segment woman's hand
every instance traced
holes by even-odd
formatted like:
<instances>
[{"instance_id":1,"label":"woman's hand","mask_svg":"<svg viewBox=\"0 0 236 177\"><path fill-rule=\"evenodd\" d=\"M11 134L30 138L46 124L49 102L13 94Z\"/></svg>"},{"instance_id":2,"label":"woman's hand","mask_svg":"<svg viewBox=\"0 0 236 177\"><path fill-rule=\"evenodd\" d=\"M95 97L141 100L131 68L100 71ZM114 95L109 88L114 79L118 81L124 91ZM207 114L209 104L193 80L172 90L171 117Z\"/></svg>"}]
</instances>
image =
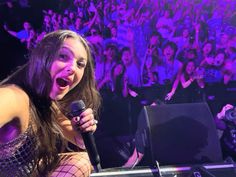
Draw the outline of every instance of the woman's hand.
<instances>
[{"instance_id":1,"label":"woman's hand","mask_svg":"<svg viewBox=\"0 0 236 177\"><path fill-rule=\"evenodd\" d=\"M225 105L222 109L221 112L218 113L217 116L218 119L224 119L225 115L225 112L228 110L233 108L235 106L229 104Z\"/></svg>"},{"instance_id":2,"label":"woman's hand","mask_svg":"<svg viewBox=\"0 0 236 177\"><path fill-rule=\"evenodd\" d=\"M170 92L166 95L165 100L167 101L171 100L171 99L175 93L176 92L172 91Z\"/></svg>"},{"instance_id":3,"label":"woman's hand","mask_svg":"<svg viewBox=\"0 0 236 177\"><path fill-rule=\"evenodd\" d=\"M76 117L75 116L72 120L72 124L74 128L78 129L78 127L81 132L95 132L96 128L97 130L97 125L95 125L99 122L94 118L93 110L91 108L87 108L85 111L80 114L80 116Z\"/></svg>"}]
</instances>

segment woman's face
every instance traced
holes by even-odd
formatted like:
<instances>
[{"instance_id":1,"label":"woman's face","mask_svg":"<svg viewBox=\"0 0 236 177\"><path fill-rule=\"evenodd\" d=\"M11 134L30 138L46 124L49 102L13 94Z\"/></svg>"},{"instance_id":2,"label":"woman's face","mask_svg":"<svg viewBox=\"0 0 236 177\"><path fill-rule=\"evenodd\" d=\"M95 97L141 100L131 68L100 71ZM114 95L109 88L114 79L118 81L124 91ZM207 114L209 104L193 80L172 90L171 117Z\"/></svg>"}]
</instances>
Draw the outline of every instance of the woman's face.
<instances>
[{"instance_id":1,"label":"woman's face","mask_svg":"<svg viewBox=\"0 0 236 177\"><path fill-rule=\"evenodd\" d=\"M189 36L189 32L188 29L184 29L182 35L185 39L186 38Z\"/></svg>"},{"instance_id":2,"label":"woman's face","mask_svg":"<svg viewBox=\"0 0 236 177\"><path fill-rule=\"evenodd\" d=\"M216 55L214 59L214 65L216 66L220 66L224 63L224 59L225 57L224 53L220 53Z\"/></svg>"},{"instance_id":3,"label":"woman's face","mask_svg":"<svg viewBox=\"0 0 236 177\"><path fill-rule=\"evenodd\" d=\"M207 64L210 65L214 65L214 58L212 57L206 57L205 59Z\"/></svg>"},{"instance_id":4,"label":"woman's face","mask_svg":"<svg viewBox=\"0 0 236 177\"><path fill-rule=\"evenodd\" d=\"M128 51L124 51L122 55L122 61L124 64L126 66L130 64L131 64L132 61L130 51L126 50Z\"/></svg>"},{"instance_id":5,"label":"woman's face","mask_svg":"<svg viewBox=\"0 0 236 177\"><path fill-rule=\"evenodd\" d=\"M117 35L117 29L114 27L112 27L111 30L111 35L114 37L118 36Z\"/></svg>"},{"instance_id":6,"label":"woman's face","mask_svg":"<svg viewBox=\"0 0 236 177\"><path fill-rule=\"evenodd\" d=\"M78 39L68 38L64 41L64 42L60 50L58 55L54 60L50 69L50 73L52 80L52 88L50 94L50 98L54 100L59 100L61 99L72 89L80 82L83 76L84 72L87 62L87 53L83 45Z\"/></svg>"},{"instance_id":7,"label":"woman's face","mask_svg":"<svg viewBox=\"0 0 236 177\"><path fill-rule=\"evenodd\" d=\"M152 36L150 39L150 45L154 45L153 46L155 45L159 45L160 41L159 36L155 35L157 36Z\"/></svg>"},{"instance_id":8,"label":"woman's face","mask_svg":"<svg viewBox=\"0 0 236 177\"><path fill-rule=\"evenodd\" d=\"M113 47L109 47L106 52L106 57L107 59L112 61L114 59L115 55L115 49Z\"/></svg>"},{"instance_id":9,"label":"woman's face","mask_svg":"<svg viewBox=\"0 0 236 177\"><path fill-rule=\"evenodd\" d=\"M75 14L72 12L69 13L69 18L72 19L74 18Z\"/></svg>"},{"instance_id":10,"label":"woman's face","mask_svg":"<svg viewBox=\"0 0 236 177\"><path fill-rule=\"evenodd\" d=\"M189 59L194 59L196 56L194 52L189 51L188 53L187 51L186 57Z\"/></svg>"},{"instance_id":11,"label":"woman's face","mask_svg":"<svg viewBox=\"0 0 236 177\"><path fill-rule=\"evenodd\" d=\"M195 70L195 66L194 62L189 62L186 67L186 70L187 74L191 75L194 71Z\"/></svg>"},{"instance_id":12,"label":"woman's face","mask_svg":"<svg viewBox=\"0 0 236 177\"><path fill-rule=\"evenodd\" d=\"M80 27L82 24L81 18L77 18L75 22L75 25L78 27Z\"/></svg>"},{"instance_id":13,"label":"woman's face","mask_svg":"<svg viewBox=\"0 0 236 177\"><path fill-rule=\"evenodd\" d=\"M211 43L207 43L205 46L204 44L203 51L205 54L209 54L211 52L212 48L212 44Z\"/></svg>"},{"instance_id":14,"label":"woman's face","mask_svg":"<svg viewBox=\"0 0 236 177\"><path fill-rule=\"evenodd\" d=\"M166 58L167 59L171 59L173 57L174 53L174 49L171 48L171 46L167 46L164 50L164 55Z\"/></svg>"},{"instance_id":15,"label":"woman's face","mask_svg":"<svg viewBox=\"0 0 236 177\"><path fill-rule=\"evenodd\" d=\"M69 21L68 17L63 17L63 19L62 20L64 25L67 25Z\"/></svg>"},{"instance_id":16,"label":"woman's face","mask_svg":"<svg viewBox=\"0 0 236 177\"><path fill-rule=\"evenodd\" d=\"M50 16L46 15L44 18L44 23L46 24L50 23L51 19L50 20Z\"/></svg>"},{"instance_id":17,"label":"woman's face","mask_svg":"<svg viewBox=\"0 0 236 177\"><path fill-rule=\"evenodd\" d=\"M24 22L23 26L26 31L27 29L27 31L31 29L31 26L29 22Z\"/></svg>"}]
</instances>

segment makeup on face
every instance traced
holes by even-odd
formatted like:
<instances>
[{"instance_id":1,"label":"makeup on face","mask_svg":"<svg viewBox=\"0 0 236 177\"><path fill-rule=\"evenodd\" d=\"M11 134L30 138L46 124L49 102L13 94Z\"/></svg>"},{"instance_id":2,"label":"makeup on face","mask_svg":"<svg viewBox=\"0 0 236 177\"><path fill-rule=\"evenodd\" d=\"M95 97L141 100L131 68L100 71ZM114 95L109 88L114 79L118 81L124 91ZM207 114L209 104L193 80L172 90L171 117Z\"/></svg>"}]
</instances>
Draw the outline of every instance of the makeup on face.
<instances>
[{"instance_id":1,"label":"makeup on face","mask_svg":"<svg viewBox=\"0 0 236 177\"><path fill-rule=\"evenodd\" d=\"M83 76L85 68L87 64L87 53L83 45L78 39L69 38L64 41L64 43L62 47L59 51L59 53L53 62L51 67L50 72L52 79L52 88L50 93L50 97L57 100L61 99L72 89L80 82Z\"/></svg>"}]
</instances>

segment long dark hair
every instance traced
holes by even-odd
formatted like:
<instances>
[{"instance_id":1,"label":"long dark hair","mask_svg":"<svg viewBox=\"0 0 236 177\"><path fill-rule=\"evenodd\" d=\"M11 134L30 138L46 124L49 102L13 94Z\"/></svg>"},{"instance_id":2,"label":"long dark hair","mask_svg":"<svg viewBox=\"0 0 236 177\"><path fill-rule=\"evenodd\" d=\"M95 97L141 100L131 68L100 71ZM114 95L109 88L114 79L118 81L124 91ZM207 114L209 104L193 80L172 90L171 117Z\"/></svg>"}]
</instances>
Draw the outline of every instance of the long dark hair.
<instances>
[{"instance_id":1,"label":"long dark hair","mask_svg":"<svg viewBox=\"0 0 236 177\"><path fill-rule=\"evenodd\" d=\"M21 87L28 95L30 99L32 111L33 112L32 119L35 126L35 132L37 136L39 145L37 169L40 176L46 176L56 165L58 161L58 153L62 151L62 149L57 148L59 142L59 147L63 147L63 141L58 141L58 139L62 140L63 135L60 126L57 121L58 113L57 109L59 108L61 113L66 115L69 110L69 106L71 102L77 99L82 99L87 107L93 108L95 116L98 111L100 103L100 97L98 91L96 90L95 83L93 65L93 61L91 55L90 48L86 40L76 33L68 30L59 30L47 34L41 42L30 53L29 58L29 62L12 75L1 84L15 84ZM87 53L88 61L82 78L79 84L68 93L64 97L62 100L56 102L49 97L52 85L52 81L50 75L50 68L66 38L78 39L83 45Z\"/></svg>"},{"instance_id":2,"label":"long dark hair","mask_svg":"<svg viewBox=\"0 0 236 177\"><path fill-rule=\"evenodd\" d=\"M196 64L194 60L189 60L185 62L183 67L183 71L184 77L186 80L190 79L191 76L187 73L186 69L188 65L188 64L192 62L196 68ZM194 74L193 72L192 74Z\"/></svg>"}]
</instances>

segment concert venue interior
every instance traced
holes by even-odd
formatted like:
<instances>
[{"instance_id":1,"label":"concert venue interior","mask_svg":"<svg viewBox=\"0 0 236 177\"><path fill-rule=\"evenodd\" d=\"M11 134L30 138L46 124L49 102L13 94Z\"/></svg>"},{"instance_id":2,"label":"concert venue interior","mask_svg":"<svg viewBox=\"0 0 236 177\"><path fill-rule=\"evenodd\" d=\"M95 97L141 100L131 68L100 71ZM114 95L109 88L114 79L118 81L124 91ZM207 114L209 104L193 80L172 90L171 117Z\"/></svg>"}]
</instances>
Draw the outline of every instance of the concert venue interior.
<instances>
[{"instance_id":1,"label":"concert venue interior","mask_svg":"<svg viewBox=\"0 0 236 177\"><path fill-rule=\"evenodd\" d=\"M218 116L224 106L229 104L236 107L236 0L0 0L0 49L1 53L0 66L0 81L11 73L15 71L17 67L27 62L28 52L49 32L60 29L69 29L76 32L85 37L90 44L93 56L97 86L102 98L102 106L100 110L97 130L94 134L103 172L91 174L94 176L161 176L236 176L234 164L236 159L236 108L233 107L223 119L224 127L220 125ZM73 145L69 145L70 149L77 150ZM229 150L224 146L231 146Z\"/></svg>"}]
</instances>

